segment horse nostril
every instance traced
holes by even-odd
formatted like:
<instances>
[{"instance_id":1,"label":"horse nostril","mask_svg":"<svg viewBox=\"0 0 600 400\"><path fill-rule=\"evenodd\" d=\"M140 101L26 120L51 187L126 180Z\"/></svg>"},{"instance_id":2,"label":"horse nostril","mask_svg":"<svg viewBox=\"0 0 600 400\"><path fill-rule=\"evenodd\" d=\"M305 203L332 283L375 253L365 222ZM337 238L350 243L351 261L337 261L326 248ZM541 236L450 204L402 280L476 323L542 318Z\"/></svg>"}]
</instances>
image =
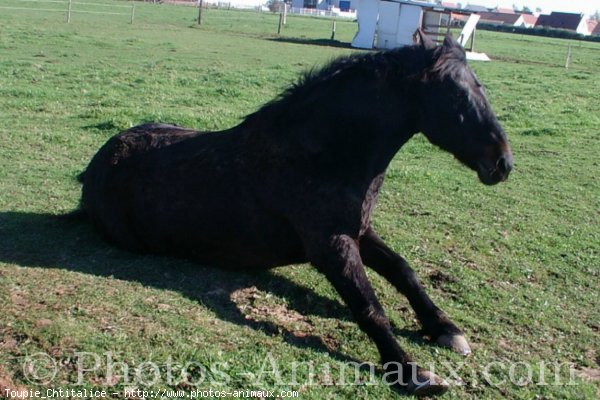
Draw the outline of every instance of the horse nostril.
<instances>
[{"instance_id":1,"label":"horse nostril","mask_svg":"<svg viewBox=\"0 0 600 400\"><path fill-rule=\"evenodd\" d=\"M508 174L511 171L512 167L512 161L503 155L498 159L497 164L497 168L498 172L504 176Z\"/></svg>"}]
</instances>

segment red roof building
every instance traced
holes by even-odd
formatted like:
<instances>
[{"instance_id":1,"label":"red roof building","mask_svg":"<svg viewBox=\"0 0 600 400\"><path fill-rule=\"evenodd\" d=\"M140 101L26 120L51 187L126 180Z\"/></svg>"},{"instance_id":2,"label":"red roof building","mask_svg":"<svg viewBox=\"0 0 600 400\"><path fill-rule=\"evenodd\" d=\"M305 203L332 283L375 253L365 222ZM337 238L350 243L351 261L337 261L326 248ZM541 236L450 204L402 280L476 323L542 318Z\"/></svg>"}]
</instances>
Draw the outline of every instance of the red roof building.
<instances>
[{"instance_id":1,"label":"red roof building","mask_svg":"<svg viewBox=\"0 0 600 400\"><path fill-rule=\"evenodd\" d=\"M538 17L534 15L530 14L522 14L523 20L523 26L530 28L534 27L535 26L538 19Z\"/></svg>"},{"instance_id":2,"label":"red roof building","mask_svg":"<svg viewBox=\"0 0 600 400\"><path fill-rule=\"evenodd\" d=\"M587 25L589 33L592 35L599 35L600 33L600 25L598 21L589 19L587 22Z\"/></svg>"}]
</instances>

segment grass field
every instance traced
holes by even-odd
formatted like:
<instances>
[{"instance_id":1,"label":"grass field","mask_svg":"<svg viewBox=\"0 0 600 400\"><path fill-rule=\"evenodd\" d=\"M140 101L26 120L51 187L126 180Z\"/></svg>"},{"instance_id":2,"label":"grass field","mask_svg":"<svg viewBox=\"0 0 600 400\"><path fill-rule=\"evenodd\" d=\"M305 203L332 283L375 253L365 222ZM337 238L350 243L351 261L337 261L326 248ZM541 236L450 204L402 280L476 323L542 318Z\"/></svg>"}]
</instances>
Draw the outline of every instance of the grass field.
<instances>
[{"instance_id":1,"label":"grass field","mask_svg":"<svg viewBox=\"0 0 600 400\"><path fill-rule=\"evenodd\" d=\"M221 129L231 126L293 82L302 71L353 51L328 41L332 21L291 16L281 38L276 35L278 16L266 13L206 10L204 26L195 25L196 9L137 3L135 24L129 25L129 16L75 13L69 25L60 12L25 10L19 8L63 8L63 4L1 0L0 9L0 345L0 399L6 388L107 388L122 395L123 388L236 390L243 389L298 390L302 399L357 398L383 399L404 396L382 384L337 384L347 361L379 362L376 348L356 325L330 285L314 270L302 264L254 275L226 272L173 259L127 254L104 243L87 224L58 220L55 216L77 207L80 190L75 178L103 142L121 130L144 121L164 121L201 129ZM474 174L418 136L406 145L391 163L373 224L387 242L412 263L434 300L462 327L473 345L474 355L465 359L425 342L406 300L374 273L368 273L403 345L422 365L429 366L456 383L446 398L593 399L600 397L598 378L600 357L600 182L598 178L600 146L600 45L479 31L476 44L495 61L473 64L511 141L516 165L508 183L484 188ZM337 40L348 44L357 26L353 21L338 21ZM556 382L553 368L540 380L541 363L565 363ZM294 372L293 363L314 362L318 376L311 385L306 364ZM568 44L573 54L570 70L563 68ZM108 379L110 362L119 363L117 376ZM188 385L179 373L184 365L187 372ZM175 379L167 379L170 367L177 371Z\"/></svg>"}]
</instances>

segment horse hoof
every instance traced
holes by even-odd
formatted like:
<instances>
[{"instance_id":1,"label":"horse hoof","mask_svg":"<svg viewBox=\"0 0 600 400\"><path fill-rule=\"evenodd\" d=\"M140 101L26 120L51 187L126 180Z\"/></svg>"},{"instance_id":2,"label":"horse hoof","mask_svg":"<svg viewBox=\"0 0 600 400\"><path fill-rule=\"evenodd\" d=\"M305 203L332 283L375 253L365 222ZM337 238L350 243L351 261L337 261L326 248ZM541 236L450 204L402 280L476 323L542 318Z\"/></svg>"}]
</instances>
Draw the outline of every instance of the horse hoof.
<instances>
[{"instance_id":1,"label":"horse hoof","mask_svg":"<svg viewBox=\"0 0 600 400\"><path fill-rule=\"evenodd\" d=\"M416 381L409 382L407 389L410 394L416 396L429 396L442 394L448 390L450 386L445 380L429 371L422 370L417 373Z\"/></svg>"},{"instance_id":2,"label":"horse hoof","mask_svg":"<svg viewBox=\"0 0 600 400\"><path fill-rule=\"evenodd\" d=\"M463 335L451 334L445 334L447 335L442 335L437 339L437 343L441 346L449 348L458 353L465 356L471 354L471 349L466 339Z\"/></svg>"}]
</instances>

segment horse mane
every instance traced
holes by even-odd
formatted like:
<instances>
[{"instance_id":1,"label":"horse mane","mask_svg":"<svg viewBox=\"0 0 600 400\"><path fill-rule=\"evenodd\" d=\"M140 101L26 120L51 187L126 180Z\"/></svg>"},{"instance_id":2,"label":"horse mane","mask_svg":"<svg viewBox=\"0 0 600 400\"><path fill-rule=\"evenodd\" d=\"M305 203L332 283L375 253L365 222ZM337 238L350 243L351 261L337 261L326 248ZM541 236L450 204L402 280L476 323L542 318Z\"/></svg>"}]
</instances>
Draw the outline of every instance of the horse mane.
<instances>
[{"instance_id":1,"label":"horse mane","mask_svg":"<svg viewBox=\"0 0 600 400\"><path fill-rule=\"evenodd\" d=\"M315 91L329 84L341 84L355 80L362 80L381 77L386 78L392 77L402 80L418 79L425 82L435 76L442 78L456 72L460 66L464 66L466 60L464 50L458 45L447 48L441 45L434 49L427 49L420 45L414 45L383 51L364 53L359 53L338 57L322 67L309 69L294 83L273 100L267 103L244 119L243 124L259 119L267 114L271 118L287 113L295 109L295 105L300 104Z\"/></svg>"},{"instance_id":2,"label":"horse mane","mask_svg":"<svg viewBox=\"0 0 600 400\"><path fill-rule=\"evenodd\" d=\"M362 54L357 53L335 59L321 68L313 68L307 71L299 78L297 82L287 89L280 95L280 99L284 99L288 97L296 96L310 90L314 87L320 84L336 77L349 79L359 74L365 76L380 74L385 71L398 66L398 50Z\"/></svg>"}]
</instances>

